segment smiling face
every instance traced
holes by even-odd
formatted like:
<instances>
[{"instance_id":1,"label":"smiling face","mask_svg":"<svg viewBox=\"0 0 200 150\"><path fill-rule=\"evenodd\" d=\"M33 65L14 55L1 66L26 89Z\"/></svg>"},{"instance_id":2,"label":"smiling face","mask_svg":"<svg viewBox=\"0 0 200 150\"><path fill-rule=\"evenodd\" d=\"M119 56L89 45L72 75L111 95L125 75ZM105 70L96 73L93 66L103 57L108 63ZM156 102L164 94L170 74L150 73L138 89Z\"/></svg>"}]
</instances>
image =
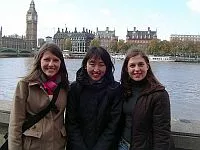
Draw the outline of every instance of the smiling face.
<instances>
[{"instance_id":1,"label":"smiling face","mask_svg":"<svg viewBox=\"0 0 200 150\"><path fill-rule=\"evenodd\" d=\"M135 81L140 81L146 77L147 73L147 72L149 68L148 64L145 62L144 57L143 59L140 55L136 55L138 56L131 57L128 62L127 69L129 75L131 79L133 79Z\"/></svg>"},{"instance_id":2,"label":"smiling face","mask_svg":"<svg viewBox=\"0 0 200 150\"><path fill-rule=\"evenodd\" d=\"M102 59L98 58L94 58L94 57L92 58L87 61L86 68L87 72L89 76L92 80L97 81L99 80L105 75L106 71L106 66Z\"/></svg>"},{"instance_id":3,"label":"smiling face","mask_svg":"<svg viewBox=\"0 0 200 150\"><path fill-rule=\"evenodd\" d=\"M44 53L40 61L41 63L41 68L44 74L49 78L57 74L60 68L61 60L50 52L48 51L44 52Z\"/></svg>"}]
</instances>

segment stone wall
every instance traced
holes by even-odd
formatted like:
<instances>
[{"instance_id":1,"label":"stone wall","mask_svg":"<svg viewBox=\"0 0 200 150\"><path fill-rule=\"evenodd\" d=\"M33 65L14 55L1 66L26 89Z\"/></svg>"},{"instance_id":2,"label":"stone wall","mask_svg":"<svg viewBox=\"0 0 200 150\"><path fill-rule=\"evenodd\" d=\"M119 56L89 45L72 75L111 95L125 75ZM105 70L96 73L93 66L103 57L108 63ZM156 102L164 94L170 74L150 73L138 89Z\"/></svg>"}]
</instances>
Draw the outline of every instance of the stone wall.
<instances>
[{"instance_id":1,"label":"stone wall","mask_svg":"<svg viewBox=\"0 0 200 150\"><path fill-rule=\"evenodd\" d=\"M171 123L172 129L172 136L177 150L199 150L200 148L200 121L192 120L183 120L185 119L178 120L172 119ZM7 131L8 127L10 110L11 106L11 101L4 101L0 100L0 145L2 145L3 141L4 141L3 136Z\"/></svg>"},{"instance_id":2,"label":"stone wall","mask_svg":"<svg viewBox=\"0 0 200 150\"><path fill-rule=\"evenodd\" d=\"M6 101L0 100L0 144L1 146L4 141L4 138L3 137L7 131L8 128L9 118L11 106L11 101Z\"/></svg>"}]
</instances>

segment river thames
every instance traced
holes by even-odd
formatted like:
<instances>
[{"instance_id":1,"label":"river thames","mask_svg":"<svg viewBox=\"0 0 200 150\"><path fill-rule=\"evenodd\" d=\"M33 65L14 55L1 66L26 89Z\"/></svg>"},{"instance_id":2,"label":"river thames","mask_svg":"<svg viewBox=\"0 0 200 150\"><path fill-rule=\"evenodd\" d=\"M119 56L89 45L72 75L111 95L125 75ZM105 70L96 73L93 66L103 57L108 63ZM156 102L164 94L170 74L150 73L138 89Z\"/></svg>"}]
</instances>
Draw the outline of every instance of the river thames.
<instances>
[{"instance_id":1,"label":"river thames","mask_svg":"<svg viewBox=\"0 0 200 150\"><path fill-rule=\"evenodd\" d=\"M159 80L166 88L170 96L171 105L171 109L172 119L177 119L200 120L200 64L196 63L189 63L167 62L151 62L152 69L154 73ZM0 58L0 100L6 100L11 101L18 81L22 77L28 72L31 66L33 58ZM79 68L81 64L82 59L66 59L65 61L69 76L69 80L72 81L75 79L75 73ZM117 81L119 81L121 72L121 68L123 61L121 60L115 60L115 77Z\"/></svg>"}]
</instances>

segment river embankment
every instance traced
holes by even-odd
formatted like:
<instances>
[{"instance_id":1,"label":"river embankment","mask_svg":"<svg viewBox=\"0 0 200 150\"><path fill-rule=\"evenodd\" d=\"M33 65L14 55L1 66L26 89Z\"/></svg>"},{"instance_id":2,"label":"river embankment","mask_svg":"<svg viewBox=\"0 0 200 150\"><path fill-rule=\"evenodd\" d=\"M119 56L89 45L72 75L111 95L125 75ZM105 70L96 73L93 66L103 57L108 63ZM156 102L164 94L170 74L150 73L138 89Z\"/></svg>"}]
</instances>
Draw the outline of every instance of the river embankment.
<instances>
[{"instance_id":1,"label":"river embankment","mask_svg":"<svg viewBox=\"0 0 200 150\"><path fill-rule=\"evenodd\" d=\"M172 132L172 136L177 150L199 150L200 144L200 121L195 120L179 119L174 119L172 118L171 122ZM3 135L6 133L8 128L10 111L12 106L12 101L4 100L0 100L0 146L4 141Z\"/></svg>"},{"instance_id":2,"label":"river embankment","mask_svg":"<svg viewBox=\"0 0 200 150\"><path fill-rule=\"evenodd\" d=\"M3 143L4 139L4 137L3 137L7 131L9 122L10 111L11 109L12 101L4 100L0 100L0 145Z\"/></svg>"}]
</instances>

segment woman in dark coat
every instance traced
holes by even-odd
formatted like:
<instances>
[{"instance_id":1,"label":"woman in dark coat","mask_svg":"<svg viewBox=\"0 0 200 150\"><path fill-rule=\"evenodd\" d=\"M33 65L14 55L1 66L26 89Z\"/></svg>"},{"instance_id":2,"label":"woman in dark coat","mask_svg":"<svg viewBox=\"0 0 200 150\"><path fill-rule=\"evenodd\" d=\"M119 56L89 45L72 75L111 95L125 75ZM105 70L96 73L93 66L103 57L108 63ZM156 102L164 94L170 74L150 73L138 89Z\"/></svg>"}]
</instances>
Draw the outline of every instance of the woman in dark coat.
<instances>
[{"instance_id":1,"label":"woman in dark coat","mask_svg":"<svg viewBox=\"0 0 200 150\"><path fill-rule=\"evenodd\" d=\"M122 124L120 127L122 132L121 139L119 143L119 150L168 150L170 143L170 103L169 96L163 85L157 80L152 71L149 61L148 57L142 52L137 50L130 50L127 54L122 67L121 77L121 81L122 89L124 97L122 119Z\"/></svg>"},{"instance_id":2,"label":"woman in dark coat","mask_svg":"<svg viewBox=\"0 0 200 150\"><path fill-rule=\"evenodd\" d=\"M71 84L71 88L69 92L69 99L67 107L66 119L67 125L68 134L69 134L68 140L67 149L72 150L108 150L112 149L117 148L116 136L117 128L120 118L122 108L121 95L121 91L120 84L114 80L113 73L114 67L109 54L106 50L101 47L93 47L88 50L82 62L82 66L77 72L76 81Z\"/></svg>"}]
</instances>

